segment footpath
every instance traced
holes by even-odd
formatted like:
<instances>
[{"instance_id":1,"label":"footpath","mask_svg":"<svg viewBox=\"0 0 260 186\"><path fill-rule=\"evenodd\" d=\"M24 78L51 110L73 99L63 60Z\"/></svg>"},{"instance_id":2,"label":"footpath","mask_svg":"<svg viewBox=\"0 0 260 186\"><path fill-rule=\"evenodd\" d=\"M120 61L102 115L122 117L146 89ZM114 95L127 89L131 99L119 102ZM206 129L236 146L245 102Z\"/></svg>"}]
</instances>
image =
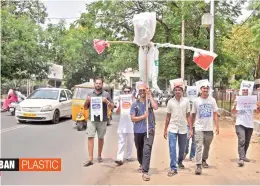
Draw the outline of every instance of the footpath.
<instances>
[{"instance_id":1,"label":"footpath","mask_svg":"<svg viewBox=\"0 0 260 186\"><path fill-rule=\"evenodd\" d=\"M244 185L255 184L260 185L260 145L259 138L255 133L252 137L251 143L248 152L248 157L252 162L246 163L244 167L237 167L237 160L238 156L237 151L237 138L235 133L234 124L230 121L220 118L220 134L214 136L209 155L208 163L210 167L202 170L202 175L195 175L194 171L196 166L195 161L191 161L186 157L183 163L186 169L178 170L178 174L172 177L168 177L167 173L169 169L169 164L170 160L169 158L168 141L163 138L164 123L165 117L165 108L161 107L156 113L156 119L157 121L155 138L152 153L150 169L151 180L147 182L142 180L142 174L137 172L138 164L136 157L136 150L134 146L133 155L136 161L130 162L125 162L124 165L116 167L105 180L101 180L99 184L124 185L157 185L161 184L168 185L178 184L189 185L199 185L212 184L216 185L221 184Z\"/></svg>"}]
</instances>

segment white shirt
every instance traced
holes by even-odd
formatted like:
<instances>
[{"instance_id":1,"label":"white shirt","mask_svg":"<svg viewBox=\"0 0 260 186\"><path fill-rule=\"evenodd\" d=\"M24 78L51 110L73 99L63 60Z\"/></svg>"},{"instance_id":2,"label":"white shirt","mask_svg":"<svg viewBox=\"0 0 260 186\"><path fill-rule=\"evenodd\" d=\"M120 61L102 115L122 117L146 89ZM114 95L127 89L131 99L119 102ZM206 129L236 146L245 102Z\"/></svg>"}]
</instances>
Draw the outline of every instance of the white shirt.
<instances>
[{"instance_id":1,"label":"white shirt","mask_svg":"<svg viewBox=\"0 0 260 186\"><path fill-rule=\"evenodd\" d=\"M168 131L172 133L186 134L187 132L187 123L188 125L186 114L190 112L190 105L189 100L183 97L179 100L181 101L177 101L175 97L171 99L170 99L167 105L167 113L170 113L171 115L170 123L169 123L168 127Z\"/></svg>"},{"instance_id":2,"label":"white shirt","mask_svg":"<svg viewBox=\"0 0 260 186\"><path fill-rule=\"evenodd\" d=\"M117 133L134 133L133 127L134 129L133 123L131 119L130 113L130 109L129 108L129 112L125 113L127 112L122 112L122 108L120 108L120 116L118 128ZM119 104L119 107L121 107L121 104ZM121 103L121 96L120 98L119 97ZM131 104L130 107L131 109ZM132 102L131 103L132 105Z\"/></svg>"},{"instance_id":3,"label":"white shirt","mask_svg":"<svg viewBox=\"0 0 260 186\"><path fill-rule=\"evenodd\" d=\"M235 125L241 125L247 128L254 128L254 111L252 110L237 110L236 117L236 121Z\"/></svg>"},{"instance_id":4,"label":"white shirt","mask_svg":"<svg viewBox=\"0 0 260 186\"><path fill-rule=\"evenodd\" d=\"M218 107L217 106L216 101L213 97L209 97L205 99L198 97L198 98L194 100L191 113L196 113L196 117L194 125L195 129L195 131L213 131L214 129L213 124L214 112L217 112Z\"/></svg>"}]
</instances>

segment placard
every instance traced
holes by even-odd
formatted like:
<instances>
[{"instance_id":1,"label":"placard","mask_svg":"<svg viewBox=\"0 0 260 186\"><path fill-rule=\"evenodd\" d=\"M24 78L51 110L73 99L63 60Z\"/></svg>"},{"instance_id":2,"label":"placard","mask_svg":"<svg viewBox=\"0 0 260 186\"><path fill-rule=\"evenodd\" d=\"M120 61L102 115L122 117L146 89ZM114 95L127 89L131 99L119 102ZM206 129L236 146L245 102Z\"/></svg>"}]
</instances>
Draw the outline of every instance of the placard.
<instances>
[{"instance_id":1,"label":"placard","mask_svg":"<svg viewBox=\"0 0 260 186\"><path fill-rule=\"evenodd\" d=\"M193 102L198 96L198 91L196 86L187 86L187 91L186 91L188 99L190 99L188 100Z\"/></svg>"},{"instance_id":2,"label":"placard","mask_svg":"<svg viewBox=\"0 0 260 186\"><path fill-rule=\"evenodd\" d=\"M121 113L128 114L130 113L131 106L132 104L132 96L131 94L129 95L120 95L120 101Z\"/></svg>"},{"instance_id":3,"label":"placard","mask_svg":"<svg viewBox=\"0 0 260 186\"><path fill-rule=\"evenodd\" d=\"M257 96L255 95L251 96L237 96L236 98L237 104L236 109L239 110L254 110L258 107L256 106L257 100Z\"/></svg>"},{"instance_id":4,"label":"placard","mask_svg":"<svg viewBox=\"0 0 260 186\"><path fill-rule=\"evenodd\" d=\"M103 121L103 104L102 97L91 97L91 121L94 121L94 116L100 116L100 121Z\"/></svg>"}]
</instances>

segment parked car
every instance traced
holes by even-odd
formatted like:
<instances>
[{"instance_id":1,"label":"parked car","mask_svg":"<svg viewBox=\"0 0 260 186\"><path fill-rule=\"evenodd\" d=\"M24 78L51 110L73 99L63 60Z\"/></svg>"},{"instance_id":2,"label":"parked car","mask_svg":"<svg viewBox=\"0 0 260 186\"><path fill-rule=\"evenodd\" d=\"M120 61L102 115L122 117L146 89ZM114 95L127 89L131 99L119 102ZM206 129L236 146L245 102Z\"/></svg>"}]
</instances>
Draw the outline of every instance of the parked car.
<instances>
[{"instance_id":1,"label":"parked car","mask_svg":"<svg viewBox=\"0 0 260 186\"><path fill-rule=\"evenodd\" d=\"M18 105L17 105L15 114L16 118L19 123L24 123L28 121L50 121L54 124L58 123L61 117L70 116L71 118L72 112L71 106L72 104L72 93L70 90L61 88L39 88L32 93L23 101Z\"/></svg>"}]
</instances>

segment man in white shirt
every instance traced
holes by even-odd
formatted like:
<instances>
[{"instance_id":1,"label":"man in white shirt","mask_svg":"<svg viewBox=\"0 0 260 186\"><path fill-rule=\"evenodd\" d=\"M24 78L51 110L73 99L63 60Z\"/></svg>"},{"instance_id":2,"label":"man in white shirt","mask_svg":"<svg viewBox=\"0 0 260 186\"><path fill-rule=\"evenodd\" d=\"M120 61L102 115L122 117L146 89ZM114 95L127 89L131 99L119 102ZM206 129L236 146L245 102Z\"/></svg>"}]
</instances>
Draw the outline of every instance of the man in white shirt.
<instances>
[{"instance_id":1,"label":"man in white shirt","mask_svg":"<svg viewBox=\"0 0 260 186\"><path fill-rule=\"evenodd\" d=\"M204 168L208 168L209 166L206 161L208 159L210 147L211 143L213 139L213 117L215 122L216 128L216 134L219 134L219 126L218 121L217 106L216 101L213 97L209 96L209 83L205 82L201 86L200 90L201 94L193 103L192 109L191 114L192 112L192 125L194 125L195 129L194 136L195 134L196 152L196 161L197 167L195 171L195 174L200 175L202 171L202 167ZM203 153L202 151L203 148Z\"/></svg>"},{"instance_id":2,"label":"man in white shirt","mask_svg":"<svg viewBox=\"0 0 260 186\"><path fill-rule=\"evenodd\" d=\"M132 161L132 150L134 142L134 138L133 123L131 119L130 112L131 105L134 98L131 92L131 87L127 86L123 88L124 94L124 96L120 96L119 105L117 110L117 114L120 114L120 118L117 132L118 134L118 143L117 160L114 162L119 165L123 165L124 154L125 150L125 146L127 146L126 156L126 160L128 161ZM127 102L122 102L123 100L126 95L126 97L128 100ZM125 105L126 107L127 108L120 108ZM122 112L122 109L126 110ZM129 99L131 98L131 102ZM124 105L120 104L123 103Z\"/></svg>"},{"instance_id":3,"label":"man in white shirt","mask_svg":"<svg viewBox=\"0 0 260 186\"><path fill-rule=\"evenodd\" d=\"M238 164L240 167L244 166L244 162L250 162L250 161L246 156L246 155L250 142L253 131L254 125L254 111L252 110L237 110L236 108L237 104L236 99L233 107L232 110L233 115L234 114L236 114L236 123L235 125L236 133L238 137L238 149L239 159ZM248 96L248 88L243 88L242 91L242 96ZM260 113L260 102L257 102L257 108L256 113Z\"/></svg>"},{"instance_id":4,"label":"man in white shirt","mask_svg":"<svg viewBox=\"0 0 260 186\"><path fill-rule=\"evenodd\" d=\"M167 139L167 135L169 137L169 141L170 161L170 169L172 169L168 172L168 176L173 176L177 174L176 155L176 144L178 138L179 153L178 158L178 166L181 170L185 168L182 162L184 158L185 148L186 148L187 136L187 123L189 124L190 128L192 129L191 125L190 112L190 105L189 100L183 97L183 87L181 86L175 86L173 90L175 94L175 96L169 100L168 104L167 105L167 112L165 124L164 134L164 138ZM192 136L192 134L193 130L191 130L190 131L190 136Z\"/></svg>"}]
</instances>

